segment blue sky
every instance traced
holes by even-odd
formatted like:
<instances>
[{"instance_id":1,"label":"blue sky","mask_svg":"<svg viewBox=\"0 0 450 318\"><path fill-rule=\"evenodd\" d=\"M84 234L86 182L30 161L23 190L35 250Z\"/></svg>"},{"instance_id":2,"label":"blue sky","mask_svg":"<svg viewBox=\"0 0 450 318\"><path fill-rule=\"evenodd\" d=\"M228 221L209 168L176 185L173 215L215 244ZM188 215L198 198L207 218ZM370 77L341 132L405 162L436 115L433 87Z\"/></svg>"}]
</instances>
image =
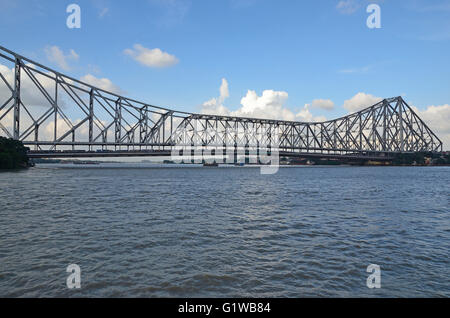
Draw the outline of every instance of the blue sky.
<instances>
[{"instance_id":1,"label":"blue sky","mask_svg":"<svg viewBox=\"0 0 450 318\"><path fill-rule=\"evenodd\" d=\"M242 114L241 98L248 96L248 90L256 92L256 99L248 99L247 107L265 107L265 103L277 103L298 118L305 109L315 117L333 119L358 108L352 102L368 103L374 99L402 95L410 105L417 107L436 129L444 135L443 140L450 135L450 16L450 0L373 1L357 0L290 1L254 0L134 0L126 1L100 0L84 1L22 0L10 1L0 0L0 25L1 45L78 78L88 75L97 79L106 78L128 96L153 104L185 111L199 112L204 110L204 103L215 97L208 110L221 106L236 114ZM66 6L76 2L81 8L81 29L69 29L66 25ZM371 3L377 3L381 9L381 29L369 29L366 24L367 16L366 7ZM148 53L157 48L166 59L164 67L156 67L139 55L136 44ZM259 100L265 90L269 91L265 99ZM222 83L222 92L222 97L218 91ZM62 53L59 59L53 54Z\"/></svg>"}]
</instances>

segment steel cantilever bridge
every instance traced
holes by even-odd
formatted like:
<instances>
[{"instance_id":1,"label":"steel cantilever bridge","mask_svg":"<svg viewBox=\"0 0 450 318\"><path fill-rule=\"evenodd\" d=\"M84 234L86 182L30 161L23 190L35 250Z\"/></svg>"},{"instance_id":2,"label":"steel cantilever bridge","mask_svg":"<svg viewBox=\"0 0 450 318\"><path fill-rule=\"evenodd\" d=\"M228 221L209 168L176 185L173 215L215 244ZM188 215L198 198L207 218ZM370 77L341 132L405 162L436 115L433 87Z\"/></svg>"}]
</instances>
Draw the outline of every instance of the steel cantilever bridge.
<instances>
[{"instance_id":1,"label":"steel cantilever bridge","mask_svg":"<svg viewBox=\"0 0 450 318\"><path fill-rule=\"evenodd\" d=\"M388 159L397 153L429 151L433 152L442 151L442 142L401 97L389 98L356 113L330 121L311 123L187 113L151 105L119 95L62 74L0 46L0 135L21 141L31 149L30 156L35 158L80 157L161 156L169 155L175 145L199 145L223 150L227 147L242 148L258 145L264 139L272 150L276 147L282 156L337 158Z\"/></svg>"}]
</instances>

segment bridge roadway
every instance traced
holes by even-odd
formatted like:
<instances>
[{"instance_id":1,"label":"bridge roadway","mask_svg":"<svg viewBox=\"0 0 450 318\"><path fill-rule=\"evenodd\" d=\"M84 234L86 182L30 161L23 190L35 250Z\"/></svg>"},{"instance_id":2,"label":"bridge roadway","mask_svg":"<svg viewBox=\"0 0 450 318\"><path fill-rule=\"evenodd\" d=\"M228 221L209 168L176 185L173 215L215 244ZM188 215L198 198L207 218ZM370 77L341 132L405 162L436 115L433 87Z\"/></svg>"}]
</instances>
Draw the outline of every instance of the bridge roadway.
<instances>
[{"instance_id":1,"label":"bridge roadway","mask_svg":"<svg viewBox=\"0 0 450 318\"><path fill-rule=\"evenodd\" d=\"M171 157L172 153L170 150L138 150L128 151L122 150L120 151L74 151L76 152L68 151L30 151L28 154L30 158L40 158L57 159L70 158L99 158L128 157ZM278 157L299 158L333 159L352 160L377 161L392 161L393 157L392 154L386 153L362 153L330 154L307 152L292 152L280 151Z\"/></svg>"}]
</instances>

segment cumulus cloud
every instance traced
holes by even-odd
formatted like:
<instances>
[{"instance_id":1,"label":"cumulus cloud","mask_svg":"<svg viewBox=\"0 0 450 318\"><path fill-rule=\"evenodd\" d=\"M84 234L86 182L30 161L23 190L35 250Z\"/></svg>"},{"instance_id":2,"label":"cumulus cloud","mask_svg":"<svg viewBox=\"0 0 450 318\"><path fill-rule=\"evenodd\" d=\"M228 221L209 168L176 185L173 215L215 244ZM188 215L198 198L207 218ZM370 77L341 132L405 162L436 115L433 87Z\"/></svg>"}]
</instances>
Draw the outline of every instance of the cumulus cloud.
<instances>
[{"instance_id":1,"label":"cumulus cloud","mask_svg":"<svg viewBox=\"0 0 450 318\"><path fill-rule=\"evenodd\" d=\"M384 99L380 97L376 97L370 94L366 94L362 92L359 92L354 96L350 99L345 101L343 107L351 113L356 112L363 109L371 106L383 100Z\"/></svg>"},{"instance_id":2,"label":"cumulus cloud","mask_svg":"<svg viewBox=\"0 0 450 318\"><path fill-rule=\"evenodd\" d=\"M229 89L227 80L223 78L222 81L220 88L220 96L216 98L213 98L203 103L201 112L204 114L227 115L230 115L230 111L223 105L224 100L229 97Z\"/></svg>"},{"instance_id":3,"label":"cumulus cloud","mask_svg":"<svg viewBox=\"0 0 450 318\"><path fill-rule=\"evenodd\" d=\"M106 78L98 78L93 75L89 74L86 75L80 78L81 81L109 92L115 93L118 94L123 94L123 91L116 85L110 80Z\"/></svg>"},{"instance_id":4,"label":"cumulus cloud","mask_svg":"<svg viewBox=\"0 0 450 318\"><path fill-rule=\"evenodd\" d=\"M303 122L323 122L327 120L328 119L324 116L314 116L309 109L310 107L309 103L308 105L307 103L301 110L300 112L296 114L296 120Z\"/></svg>"},{"instance_id":5,"label":"cumulus cloud","mask_svg":"<svg viewBox=\"0 0 450 318\"><path fill-rule=\"evenodd\" d=\"M124 53L132 58L142 65L149 67L160 68L169 67L175 65L180 61L175 56L165 52L158 48L151 49L143 47L141 44L135 44L132 49L128 49L124 50Z\"/></svg>"},{"instance_id":6,"label":"cumulus cloud","mask_svg":"<svg viewBox=\"0 0 450 318\"><path fill-rule=\"evenodd\" d=\"M50 102L45 97L32 81L32 80L25 71L21 71L21 99L23 104L27 106L27 110L22 109L21 114L21 130L22 132L33 124L33 121L29 114L35 119L37 119L42 116L46 109L52 106ZM0 106L2 106L13 94L7 85L14 89L14 78L15 70L4 65L0 64L0 72L5 79L8 85L0 78ZM9 108L13 105L13 101L11 99L0 112L0 117L3 117L1 121L2 126L12 135L13 119L13 110ZM54 96L54 81L47 77L31 71L31 72L50 96ZM5 136L10 136L2 128L0 131L0 135ZM25 65L32 67L29 63ZM45 74L51 75L49 72Z\"/></svg>"},{"instance_id":7,"label":"cumulus cloud","mask_svg":"<svg viewBox=\"0 0 450 318\"><path fill-rule=\"evenodd\" d=\"M79 55L72 49L70 50L68 54L64 54L64 52L57 46L46 46L45 51L47 58L50 62L54 63L59 67L65 71L69 71L71 68L69 64L69 63L73 61L77 61L79 59Z\"/></svg>"},{"instance_id":8,"label":"cumulus cloud","mask_svg":"<svg viewBox=\"0 0 450 318\"><path fill-rule=\"evenodd\" d=\"M248 90L247 94L241 99L241 108L235 111L230 111L223 103L229 96L228 83L226 79L222 79L222 83L220 89L220 96L216 98L213 98L202 104L202 108L201 112L205 114L223 115L244 117L261 118L285 120L294 120L295 116L291 111L283 106L288 97L286 92L267 90L263 91L262 95L258 96L256 92L252 90Z\"/></svg>"},{"instance_id":9,"label":"cumulus cloud","mask_svg":"<svg viewBox=\"0 0 450 318\"><path fill-rule=\"evenodd\" d=\"M23 102L27 105L34 106L50 106L50 103L48 101L36 86L26 72L22 71L21 74L21 98ZM32 73L51 96L55 95L54 94L54 81L47 77L37 73ZM14 77L15 71L13 67L11 69L4 65L0 64L0 72L5 78L9 85L14 89ZM12 94L10 90L6 84L0 79L0 104L3 104ZM31 66L29 63L27 66ZM46 73L50 75L50 73Z\"/></svg>"},{"instance_id":10,"label":"cumulus cloud","mask_svg":"<svg viewBox=\"0 0 450 318\"><path fill-rule=\"evenodd\" d=\"M237 116L257 118L277 119L290 121L295 120L295 116L292 111L284 107L284 105L288 98L288 93L283 91L265 90L263 91L261 96L258 96L256 92L252 90L249 90L246 95L241 100L242 107L239 110L232 112L233 116Z\"/></svg>"},{"instance_id":11,"label":"cumulus cloud","mask_svg":"<svg viewBox=\"0 0 450 318\"><path fill-rule=\"evenodd\" d=\"M436 106L432 105L423 110L421 110L414 106L410 106L417 114L443 142L444 150L450 150L450 107L449 103L444 105Z\"/></svg>"},{"instance_id":12,"label":"cumulus cloud","mask_svg":"<svg viewBox=\"0 0 450 318\"><path fill-rule=\"evenodd\" d=\"M255 90L248 90L246 94L241 100L241 107L235 111L231 111L224 105L224 101L229 97L228 83L226 79L222 79L219 97L210 99L202 105L201 112L205 114L225 115L243 117L270 119L293 121L299 120L302 121L321 121L326 120L325 117L315 117L309 110L309 105L305 105L303 109L296 115L284 105L288 99L288 93L283 91L265 90L259 96Z\"/></svg>"},{"instance_id":13,"label":"cumulus cloud","mask_svg":"<svg viewBox=\"0 0 450 318\"><path fill-rule=\"evenodd\" d=\"M316 108L327 110L333 110L335 105L333 101L329 99L316 99L312 101L311 106L311 107Z\"/></svg>"}]
</instances>

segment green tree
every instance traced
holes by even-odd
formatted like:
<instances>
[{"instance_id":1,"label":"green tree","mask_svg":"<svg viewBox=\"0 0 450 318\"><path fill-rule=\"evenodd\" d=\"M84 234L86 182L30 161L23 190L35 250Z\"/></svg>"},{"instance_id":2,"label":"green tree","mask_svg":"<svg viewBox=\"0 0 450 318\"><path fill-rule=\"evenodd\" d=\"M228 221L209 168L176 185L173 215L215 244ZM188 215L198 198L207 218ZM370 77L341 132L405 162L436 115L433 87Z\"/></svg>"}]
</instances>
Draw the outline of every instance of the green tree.
<instances>
[{"instance_id":1,"label":"green tree","mask_svg":"<svg viewBox=\"0 0 450 318\"><path fill-rule=\"evenodd\" d=\"M28 166L29 160L27 153L29 149L22 144L22 142L16 140L4 138L5 137L0 137L0 169L15 169Z\"/></svg>"}]
</instances>

